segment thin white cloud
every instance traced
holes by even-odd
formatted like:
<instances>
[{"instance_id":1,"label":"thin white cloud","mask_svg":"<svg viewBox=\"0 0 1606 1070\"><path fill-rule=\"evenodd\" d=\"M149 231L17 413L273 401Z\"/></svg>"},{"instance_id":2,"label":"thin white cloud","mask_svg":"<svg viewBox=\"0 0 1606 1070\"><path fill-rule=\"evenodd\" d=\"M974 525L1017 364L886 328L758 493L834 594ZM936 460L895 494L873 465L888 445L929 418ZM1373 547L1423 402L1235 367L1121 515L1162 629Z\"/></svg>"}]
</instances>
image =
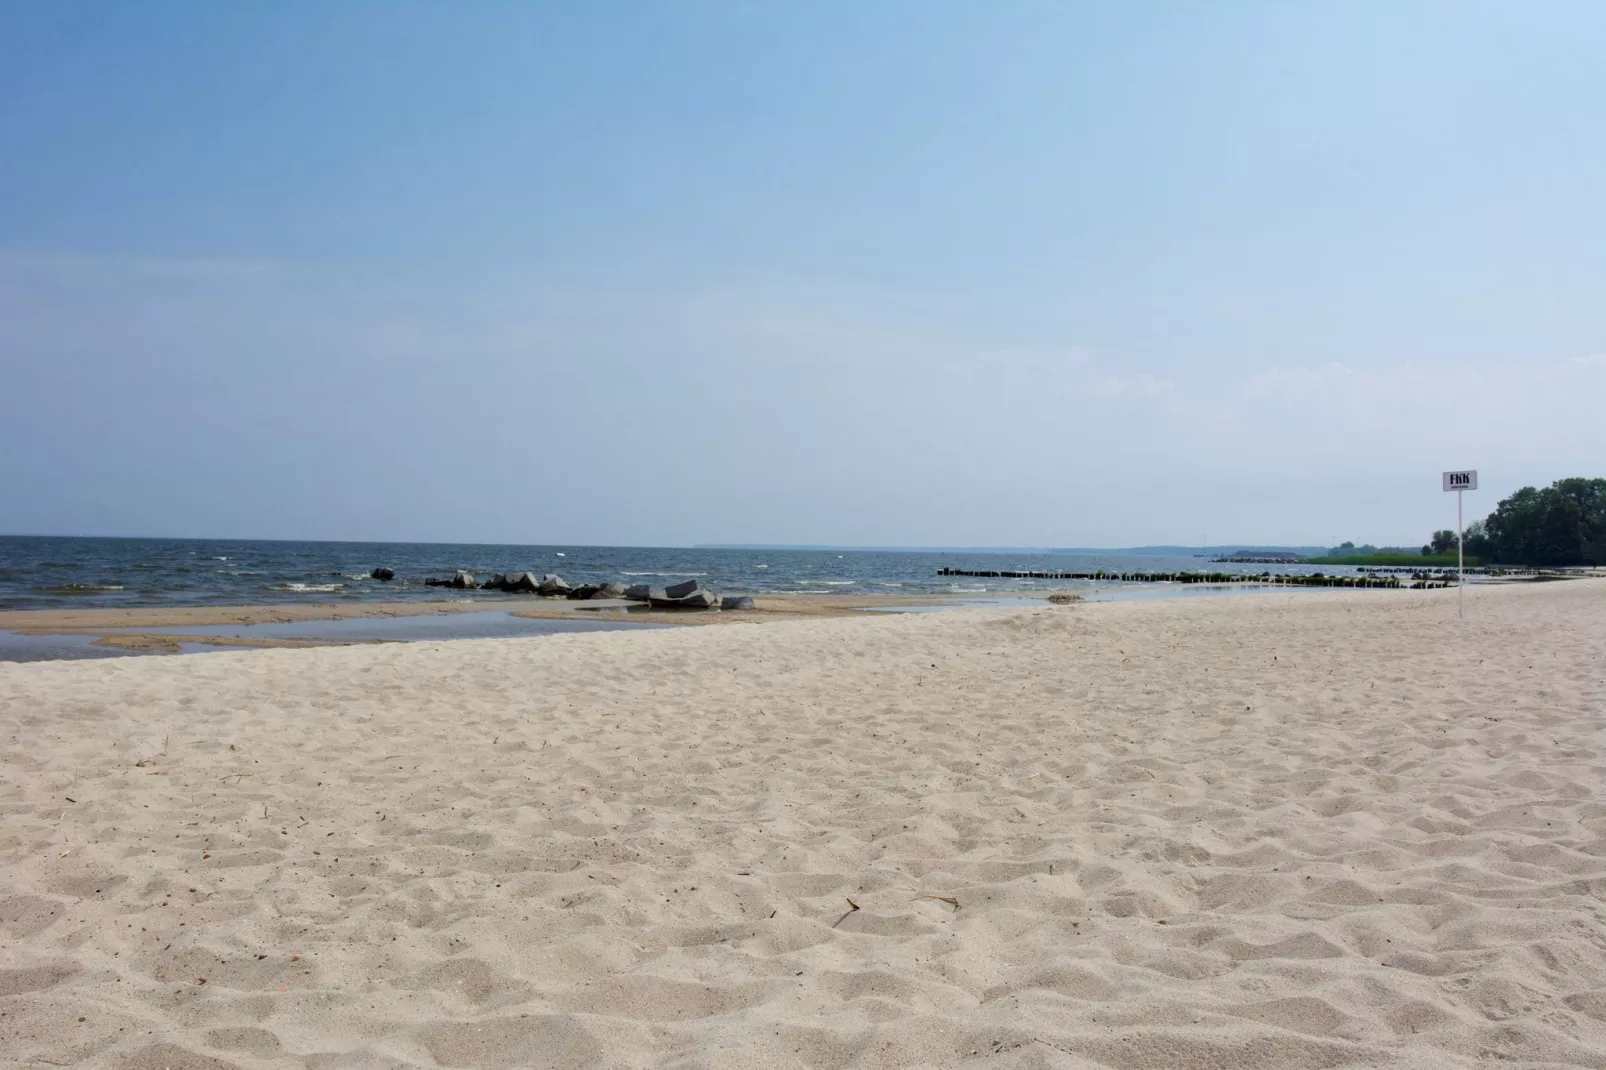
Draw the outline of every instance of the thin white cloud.
<instances>
[{"instance_id":1,"label":"thin white cloud","mask_svg":"<svg viewBox=\"0 0 1606 1070\"><path fill-rule=\"evenodd\" d=\"M1174 382L1144 372L1128 376L1108 374L1092 374L1081 385L1086 392L1103 397L1153 398L1167 394L1175 388Z\"/></svg>"}]
</instances>

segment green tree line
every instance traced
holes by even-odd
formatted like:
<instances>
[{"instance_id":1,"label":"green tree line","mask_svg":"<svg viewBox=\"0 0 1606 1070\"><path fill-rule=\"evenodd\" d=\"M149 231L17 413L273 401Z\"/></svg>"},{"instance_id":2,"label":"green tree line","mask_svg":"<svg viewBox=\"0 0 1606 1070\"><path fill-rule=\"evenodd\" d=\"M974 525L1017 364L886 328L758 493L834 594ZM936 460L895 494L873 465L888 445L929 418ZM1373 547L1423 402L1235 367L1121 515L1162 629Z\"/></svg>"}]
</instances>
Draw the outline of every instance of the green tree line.
<instances>
[{"instance_id":1,"label":"green tree line","mask_svg":"<svg viewBox=\"0 0 1606 1070\"><path fill-rule=\"evenodd\" d=\"M1487 518L1469 525L1465 534L1465 554L1501 564L1531 566L1606 565L1606 479L1571 478L1559 480L1547 488L1524 487L1500 502ZM1455 531L1440 530L1422 548L1422 555L1455 554Z\"/></svg>"}]
</instances>

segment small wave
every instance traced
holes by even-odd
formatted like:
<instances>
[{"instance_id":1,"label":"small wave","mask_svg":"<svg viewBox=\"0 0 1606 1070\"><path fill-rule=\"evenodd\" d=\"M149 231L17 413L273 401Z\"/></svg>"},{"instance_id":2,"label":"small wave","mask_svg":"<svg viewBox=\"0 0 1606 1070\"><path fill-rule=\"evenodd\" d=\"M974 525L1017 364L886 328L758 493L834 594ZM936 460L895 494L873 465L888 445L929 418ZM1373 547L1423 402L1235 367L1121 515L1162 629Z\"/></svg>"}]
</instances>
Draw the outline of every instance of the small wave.
<instances>
[{"instance_id":1,"label":"small wave","mask_svg":"<svg viewBox=\"0 0 1606 1070\"><path fill-rule=\"evenodd\" d=\"M753 566L757 569L768 569L770 566L764 563L760 563Z\"/></svg>"},{"instance_id":2,"label":"small wave","mask_svg":"<svg viewBox=\"0 0 1606 1070\"><path fill-rule=\"evenodd\" d=\"M215 569L213 574L236 576L247 576L260 575L265 574L259 570L237 570Z\"/></svg>"},{"instance_id":3,"label":"small wave","mask_svg":"<svg viewBox=\"0 0 1606 1070\"><path fill-rule=\"evenodd\" d=\"M798 582L815 585L832 586L845 586L854 585L859 581L845 580L830 581L824 580L805 579Z\"/></svg>"},{"instance_id":4,"label":"small wave","mask_svg":"<svg viewBox=\"0 0 1606 1070\"><path fill-rule=\"evenodd\" d=\"M219 561L227 561L229 557L225 556L216 556L211 559Z\"/></svg>"},{"instance_id":5,"label":"small wave","mask_svg":"<svg viewBox=\"0 0 1606 1070\"><path fill-rule=\"evenodd\" d=\"M566 557L566 554L562 552L557 552L554 556L561 557Z\"/></svg>"},{"instance_id":6,"label":"small wave","mask_svg":"<svg viewBox=\"0 0 1606 1070\"><path fill-rule=\"evenodd\" d=\"M71 583L70 584L42 587L36 587L35 590L42 593L57 594L90 594L124 590L123 585L104 585Z\"/></svg>"},{"instance_id":7,"label":"small wave","mask_svg":"<svg viewBox=\"0 0 1606 1070\"><path fill-rule=\"evenodd\" d=\"M886 587L901 587L905 585L903 582L883 581L878 581L878 585Z\"/></svg>"},{"instance_id":8,"label":"small wave","mask_svg":"<svg viewBox=\"0 0 1606 1070\"><path fill-rule=\"evenodd\" d=\"M621 575L635 577L704 577L709 575L705 572L635 572L625 571Z\"/></svg>"},{"instance_id":9,"label":"small wave","mask_svg":"<svg viewBox=\"0 0 1606 1070\"><path fill-rule=\"evenodd\" d=\"M339 591L343 588L344 584L308 584L292 582L266 585L264 589L271 590L301 593L308 592L318 592L322 593Z\"/></svg>"}]
</instances>

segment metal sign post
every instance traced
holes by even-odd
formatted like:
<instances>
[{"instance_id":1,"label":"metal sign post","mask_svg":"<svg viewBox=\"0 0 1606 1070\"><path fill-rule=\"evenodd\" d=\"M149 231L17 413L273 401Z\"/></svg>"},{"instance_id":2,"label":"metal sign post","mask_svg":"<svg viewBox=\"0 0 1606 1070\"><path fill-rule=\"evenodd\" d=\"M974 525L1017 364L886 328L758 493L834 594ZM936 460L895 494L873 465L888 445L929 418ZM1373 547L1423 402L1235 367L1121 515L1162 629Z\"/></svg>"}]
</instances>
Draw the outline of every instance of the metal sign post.
<instances>
[{"instance_id":1,"label":"metal sign post","mask_svg":"<svg viewBox=\"0 0 1606 1070\"><path fill-rule=\"evenodd\" d=\"M1464 540L1463 497L1465 490L1476 490L1478 485L1478 474L1476 470L1444 472L1442 487L1445 492L1453 491L1457 493L1458 525L1457 529L1458 549L1458 617L1464 617Z\"/></svg>"}]
</instances>

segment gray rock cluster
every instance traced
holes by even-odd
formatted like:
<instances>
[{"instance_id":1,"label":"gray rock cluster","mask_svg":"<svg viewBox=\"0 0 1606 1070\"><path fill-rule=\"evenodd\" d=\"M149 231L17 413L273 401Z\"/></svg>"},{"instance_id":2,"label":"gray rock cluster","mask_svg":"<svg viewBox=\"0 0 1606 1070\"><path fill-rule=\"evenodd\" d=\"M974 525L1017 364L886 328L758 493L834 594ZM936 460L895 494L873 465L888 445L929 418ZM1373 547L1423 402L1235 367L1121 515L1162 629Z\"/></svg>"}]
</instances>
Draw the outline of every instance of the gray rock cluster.
<instances>
[{"instance_id":1,"label":"gray rock cluster","mask_svg":"<svg viewBox=\"0 0 1606 1070\"><path fill-rule=\"evenodd\" d=\"M751 596L734 596L722 598L693 579L657 590L643 583L628 587L618 582L595 584L571 585L560 576L553 574L536 575L527 571L500 573L481 583L470 573L460 570L450 579L430 577L424 581L427 586L534 594L549 597L564 597L571 600L607 599L626 599L665 609L696 609L749 610L757 608ZM377 579L388 580L394 577L394 570L383 567L372 570L372 576Z\"/></svg>"},{"instance_id":2,"label":"gray rock cluster","mask_svg":"<svg viewBox=\"0 0 1606 1070\"><path fill-rule=\"evenodd\" d=\"M659 590L653 589L646 585L637 585L626 590L624 597L630 600L647 603L656 608L673 609L710 609L720 604L719 595L702 586L697 580L688 580Z\"/></svg>"},{"instance_id":3,"label":"gray rock cluster","mask_svg":"<svg viewBox=\"0 0 1606 1070\"><path fill-rule=\"evenodd\" d=\"M427 586L446 587L457 589L476 589L480 586L472 574L459 569L451 579L428 578L424 581Z\"/></svg>"}]
</instances>

